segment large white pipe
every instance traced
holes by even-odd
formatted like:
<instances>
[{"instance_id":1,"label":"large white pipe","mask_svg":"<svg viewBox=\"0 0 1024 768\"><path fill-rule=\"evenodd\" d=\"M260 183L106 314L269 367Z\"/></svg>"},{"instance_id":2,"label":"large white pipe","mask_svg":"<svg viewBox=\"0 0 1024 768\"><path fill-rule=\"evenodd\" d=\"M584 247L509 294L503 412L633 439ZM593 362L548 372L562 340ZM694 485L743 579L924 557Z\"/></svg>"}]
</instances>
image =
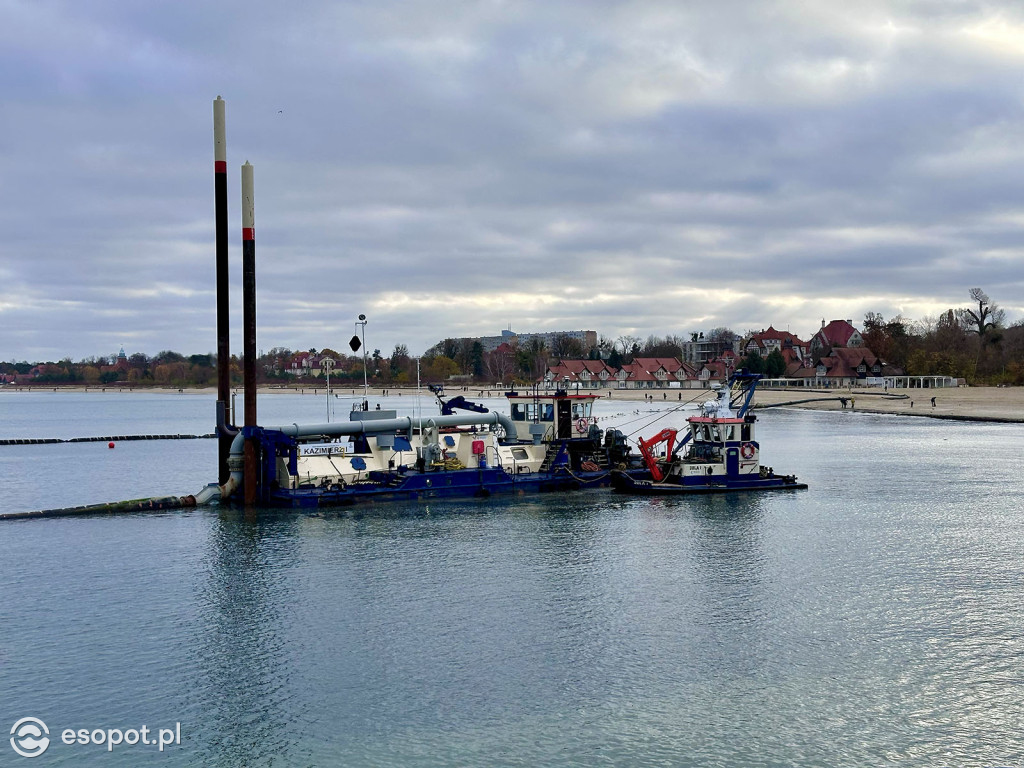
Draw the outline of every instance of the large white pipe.
<instances>
[{"instance_id":1,"label":"large white pipe","mask_svg":"<svg viewBox=\"0 0 1024 768\"><path fill-rule=\"evenodd\" d=\"M414 417L401 417L391 419L355 421L305 425L296 424L266 428L301 440L357 434L371 434L404 431L411 433L414 427L421 425L421 420ZM483 414L449 415L432 416L430 420L430 425L439 427L469 425L501 425L508 436L515 434L515 428L510 418L502 413L490 412ZM240 432L232 442L228 463L231 476L225 484L220 486L222 498L227 498L243 484L244 436Z\"/></svg>"}]
</instances>

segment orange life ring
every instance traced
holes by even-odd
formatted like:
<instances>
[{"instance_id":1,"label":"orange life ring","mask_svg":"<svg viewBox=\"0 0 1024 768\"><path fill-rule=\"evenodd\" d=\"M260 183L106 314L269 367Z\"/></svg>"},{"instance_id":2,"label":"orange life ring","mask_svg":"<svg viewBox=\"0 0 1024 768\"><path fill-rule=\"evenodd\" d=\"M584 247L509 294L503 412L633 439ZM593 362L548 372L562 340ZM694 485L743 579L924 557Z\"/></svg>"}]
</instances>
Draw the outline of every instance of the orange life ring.
<instances>
[{"instance_id":1,"label":"orange life ring","mask_svg":"<svg viewBox=\"0 0 1024 768\"><path fill-rule=\"evenodd\" d=\"M578 432L583 432L587 430L589 421L586 418L582 417L577 420L576 424Z\"/></svg>"},{"instance_id":2,"label":"orange life ring","mask_svg":"<svg viewBox=\"0 0 1024 768\"><path fill-rule=\"evenodd\" d=\"M752 459L755 453L755 449L752 443L748 442L742 444L741 449L741 454L744 459Z\"/></svg>"}]
</instances>

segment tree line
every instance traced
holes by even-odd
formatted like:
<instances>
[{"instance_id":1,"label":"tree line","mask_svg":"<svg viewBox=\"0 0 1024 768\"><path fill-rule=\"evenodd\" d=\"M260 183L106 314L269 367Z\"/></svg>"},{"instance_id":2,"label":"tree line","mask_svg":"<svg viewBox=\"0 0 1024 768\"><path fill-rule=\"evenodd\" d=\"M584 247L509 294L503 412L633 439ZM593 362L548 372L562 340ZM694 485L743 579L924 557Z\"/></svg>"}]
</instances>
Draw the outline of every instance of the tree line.
<instances>
[{"instance_id":1,"label":"tree line","mask_svg":"<svg viewBox=\"0 0 1024 768\"><path fill-rule=\"evenodd\" d=\"M444 338L416 360L405 344L398 344L387 358L377 349L366 355L365 379L375 386L411 386L418 382L445 382L456 376L465 381L530 384L539 380L550 363L559 359L601 359L614 369L630 363L636 357L681 357L684 342L701 340L729 349L738 335L728 328L722 327L684 337L676 335L639 337L624 334L614 339L601 335L593 348L585 348L578 338L557 336L550 346L537 336L520 345L505 344L489 352L477 340ZM1005 313L980 287L969 291L971 302L967 307L952 308L938 316L910 321L899 315L886 319L880 313L867 312L862 325L865 346L885 362L903 369L909 375L943 375L966 379L971 384L1024 384L1024 320L1006 326ZM26 377L36 370L32 383L102 385L119 383L181 387L215 386L216 382L216 356L212 354L186 356L167 349L151 357L138 352L122 360L94 357L74 362L69 359L46 363L0 362L0 375ZM310 384L311 378L293 374L293 364L302 353L335 361L330 373L333 386L361 386L364 378L364 356L342 354L330 348L295 351L280 346L258 356L256 369L260 384ZM743 358L741 364L773 377L783 374L786 361L776 352L763 359ZM230 367L233 385L242 384L242 359L232 355ZM741 338L747 338L757 331L747 331Z\"/></svg>"}]
</instances>

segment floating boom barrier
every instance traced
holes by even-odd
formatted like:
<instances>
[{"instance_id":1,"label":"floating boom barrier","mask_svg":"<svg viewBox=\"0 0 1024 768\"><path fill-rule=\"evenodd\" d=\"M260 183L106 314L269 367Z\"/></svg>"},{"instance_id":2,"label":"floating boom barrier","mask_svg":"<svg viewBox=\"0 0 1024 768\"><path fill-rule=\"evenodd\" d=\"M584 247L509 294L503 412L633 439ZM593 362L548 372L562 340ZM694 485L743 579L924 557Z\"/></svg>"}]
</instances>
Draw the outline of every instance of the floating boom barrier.
<instances>
[{"instance_id":1,"label":"floating boom barrier","mask_svg":"<svg viewBox=\"0 0 1024 768\"><path fill-rule=\"evenodd\" d=\"M61 438L16 438L0 439L0 446L14 445L60 444L65 443L100 442L117 442L155 440L174 440L205 439L216 438L215 433L200 435L176 434L128 435L93 437Z\"/></svg>"}]
</instances>

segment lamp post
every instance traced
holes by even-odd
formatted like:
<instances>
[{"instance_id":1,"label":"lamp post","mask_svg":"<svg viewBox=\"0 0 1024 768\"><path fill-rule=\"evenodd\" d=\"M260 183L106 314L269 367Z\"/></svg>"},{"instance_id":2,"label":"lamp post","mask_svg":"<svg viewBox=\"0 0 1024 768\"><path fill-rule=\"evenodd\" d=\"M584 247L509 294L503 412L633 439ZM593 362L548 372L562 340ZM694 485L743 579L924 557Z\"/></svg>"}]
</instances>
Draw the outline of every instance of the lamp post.
<instances>
[{"instance_id":1,"label":"lamp post","mask_svg":"<svg viewBox=\"0 0 1024 768\"><path fill-rule=\"evenodd\" d=\"M355 322L355 326L361 326L361 339L363 351L364 385L364 406L368 404L368 397L367 392L368 388L367 373L366 344L365 346L365 326L367 322L366 316L360 313L358 321Z\"/></svg>"},{"instance_id":2,"label":"lamp post","mask_svg":"<svg viewBox=\"0 0 1024 768\"><path fill-rule=\"evenodd\" d=\"M322 362L322 363L326 370L326 381L327 403L327 422L330 423L331 410L330 406L331 404L330 399L331 395L330 388L330 370L335 362L332 358L326 357Z\"/></svg>"}]
</instances>

